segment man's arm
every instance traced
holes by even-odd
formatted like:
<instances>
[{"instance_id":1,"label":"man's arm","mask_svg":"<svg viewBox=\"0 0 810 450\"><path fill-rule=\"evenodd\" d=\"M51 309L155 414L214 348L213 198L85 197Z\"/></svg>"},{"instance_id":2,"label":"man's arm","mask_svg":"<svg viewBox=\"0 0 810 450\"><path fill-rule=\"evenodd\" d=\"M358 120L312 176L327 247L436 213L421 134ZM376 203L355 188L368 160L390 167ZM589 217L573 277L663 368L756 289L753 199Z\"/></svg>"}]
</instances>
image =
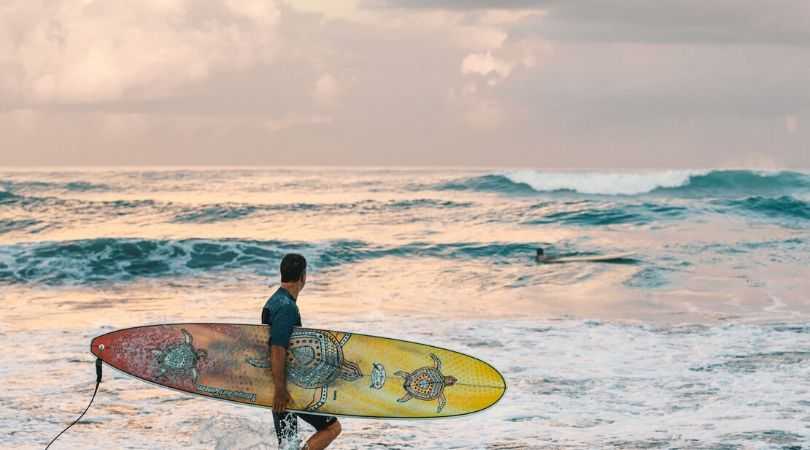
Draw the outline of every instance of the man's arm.
<instances>
[{"instance_id":1,"label":"man's arm","mask_svg":"<svg viewBox=\"0 0 810 450\"><path fill-rule=\"evenodd\" d=\"M273 411L280 413L285 411L291 400L286 383L286 359L287 349L279 345L271 345L271 352L270 357L272 377L275 388L274 392L273 407Z\"/></svg>"},{"instance_id":2,"label":"man's arm","mask_svg":"<svg viewBox=\"0 0 810 450\"><path fill-rule=\"evenodd\" d=\"M293 329L297 321L297 311L293 305L286 305L276 310L272 317L267 317L271 323L270 338L270 355L271 373L275 389L274 391L273 408L274 412L283 412L291 402L290 395L287 388L286 379L286 365L287 349Z\"/></svg>"}]
</instances>

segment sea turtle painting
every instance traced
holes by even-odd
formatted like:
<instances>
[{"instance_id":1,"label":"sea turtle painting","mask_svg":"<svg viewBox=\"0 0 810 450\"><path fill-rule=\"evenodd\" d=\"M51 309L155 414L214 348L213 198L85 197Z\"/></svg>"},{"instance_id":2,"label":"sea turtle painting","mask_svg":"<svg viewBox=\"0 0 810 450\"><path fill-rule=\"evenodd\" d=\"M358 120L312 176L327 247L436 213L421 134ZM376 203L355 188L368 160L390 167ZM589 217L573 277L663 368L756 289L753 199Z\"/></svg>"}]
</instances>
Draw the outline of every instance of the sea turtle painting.
<instances>
[{"instance_id":1,"label":"sea turtle painting","mask_svg":"<svg viewBox=\"0 0 810 450\"><path fill-rule=\"evenodd\" d=\"M386 372L384 366L380 363L374 362L372 365L372 369L370 387L373 389L379 390L383 388L386 380Z\"/></svg>"},{"instance_id":2,"label":"sea turtle painting","mask_svg":"<svg viewBox=\"0 0 810 450\"><path fill-rule=\"evenodd\" d=\"M192 381L196 385L198 376L197 365L198 361L207 357L207 351L203 349L195 349L193 345L193 336L185 329L181 329L183 337L182 342L172 345L163 350L153 350L152 353L156 358L158 365L156 377L163 377L167 375L186 377L190 376Z\"/></svg>"},{"instance_id":3,"label":"sea turtle painting","mask_svg":"<svg viewBox=\"0 0 810 450\"><path fill-rule=\"evenodd\" d=\"M343 347L352 335L347 333L339 340L332 333L318 330L296 329L291 336L288 348L287 359L287 372L288 380L299 387L315 390L312 401L303 409L308 410L317 410L325 404L328 398L328 387L337 380L352 382L364 377L359 367L356 363L345 360L343 352ZM265 356L258 358L247 358L247 362L256 368L270 368L269 358Z\"/></svg>"},{"instance_id":4,"label":"sea turtle painting","mask_svg":"<svg viewBox=\"0 0 810 450\"><path fill-rule=\"evenodd\" d=\"M414 398L427 401L438 400L437 413L440 413L447 403L444 393L444 389L457 383L457 378L443 375L441 371L442 362L436 355L431 353L430 356L434 363L433 367L424 367L417 369L410 373L403 371L398 371L393 375L404 378L403 387L406 391L405 395L396 401L402 403Z\"/></svg>"}]
</instances>

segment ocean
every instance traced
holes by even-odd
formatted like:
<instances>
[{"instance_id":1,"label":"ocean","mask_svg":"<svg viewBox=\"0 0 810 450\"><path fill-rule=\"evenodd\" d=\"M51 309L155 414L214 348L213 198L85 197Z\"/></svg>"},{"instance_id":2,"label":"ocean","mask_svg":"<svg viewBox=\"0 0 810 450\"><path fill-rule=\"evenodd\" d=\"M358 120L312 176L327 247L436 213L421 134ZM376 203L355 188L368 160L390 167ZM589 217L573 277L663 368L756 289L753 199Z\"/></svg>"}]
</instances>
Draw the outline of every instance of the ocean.
<instances>
[{"instance_id":1,"label":"ocean","mask_svg":"<svg viewBox=\"0 0 810 450\"><path fill-rule=\"evenodd\" d=\"M810 449L810 172L731 170L630 170L596 171L402 168L244 167L240 168L124 168L0 169L0 385L0 448L41 448L87 406L95 379L89 339L107 331L135 325L190 321L259 323L261 307L277 283L279 258L288 251L304 254L310 263L308 282L299 301L304 325L412 340L455 349L490 362L504 374L508 387L505 397L491 409L469 417L430 421L342 420L344 432L332 449ZM53 448L123 448L276 449L270 411L196 398L146 384L107 368L97 398L82 422L60 438ZM581 256L635 252L634 258L613 263L536 264L534 257L537 247L552 255Z\"/></svg>"}]
</instances>

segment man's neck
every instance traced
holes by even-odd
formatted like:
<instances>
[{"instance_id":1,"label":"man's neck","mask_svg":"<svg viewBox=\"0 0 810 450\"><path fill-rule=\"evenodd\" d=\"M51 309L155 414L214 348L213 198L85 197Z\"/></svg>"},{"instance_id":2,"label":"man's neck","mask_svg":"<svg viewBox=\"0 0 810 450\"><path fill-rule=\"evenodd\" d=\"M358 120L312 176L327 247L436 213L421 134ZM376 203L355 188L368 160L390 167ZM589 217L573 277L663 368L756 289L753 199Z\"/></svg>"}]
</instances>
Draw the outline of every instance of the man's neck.
<instances>
[{"instance_id":1,"label":"man's neck","mask_svg":"<svg viewBox=\"0 0 810 450\"><path fill-rule=\"evenodd\" d=\"M300 285L296 282L281 282L280 287L288 291L292 298L297 300L298 295L300 291Z\"/></svg>"}]
</instances>

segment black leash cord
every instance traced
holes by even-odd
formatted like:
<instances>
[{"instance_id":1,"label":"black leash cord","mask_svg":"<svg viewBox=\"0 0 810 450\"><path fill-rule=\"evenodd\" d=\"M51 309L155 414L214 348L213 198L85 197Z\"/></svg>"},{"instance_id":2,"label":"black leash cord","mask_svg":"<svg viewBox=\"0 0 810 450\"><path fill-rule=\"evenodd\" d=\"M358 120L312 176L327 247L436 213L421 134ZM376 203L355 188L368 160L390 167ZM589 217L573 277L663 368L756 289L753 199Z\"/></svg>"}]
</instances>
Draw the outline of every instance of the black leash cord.
<instances>
[{"instance_id":1,"label":"black leash cord","mask_svg":"<svg viewBox=\"0 0 810 450\"><path fill-rule=\"evenodd\" d=\"M96 372L96 386L89 404L88 405L78 418L64 429L50 441L50 443L46 446L45 450L48 450L50 447L60 436L74 425L80 421L85 414L89 409L93 402L99 387L102 377L102 361L99 357L95 362Z\"/></svg>"}]
</instances>

